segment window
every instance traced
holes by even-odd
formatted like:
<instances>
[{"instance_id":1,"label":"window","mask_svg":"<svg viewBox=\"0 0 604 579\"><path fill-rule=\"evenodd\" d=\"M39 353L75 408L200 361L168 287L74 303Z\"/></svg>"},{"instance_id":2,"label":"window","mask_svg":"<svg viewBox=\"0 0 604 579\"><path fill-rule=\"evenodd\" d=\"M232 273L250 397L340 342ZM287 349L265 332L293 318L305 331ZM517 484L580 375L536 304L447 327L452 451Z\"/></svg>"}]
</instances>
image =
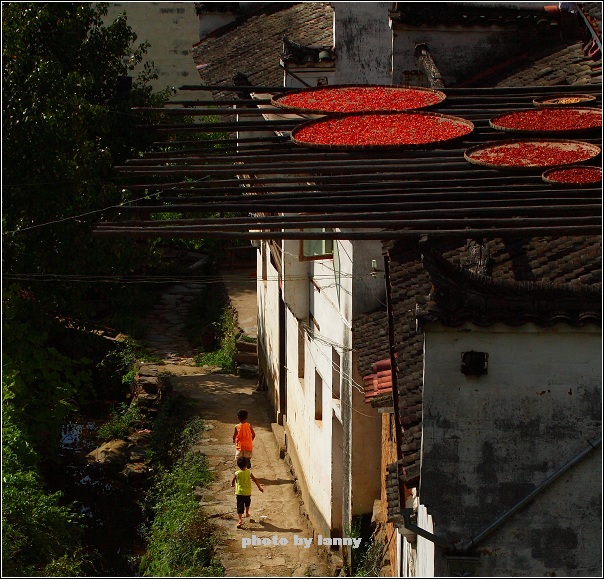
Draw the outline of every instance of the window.
<instances>
[{"instance_id":1,"label":"window","mask_svg":"<svg viewBox=\"0 0 604 579\"><path fill-rule=\"evenodd\" d=\"M327 259L331 259L333 255L334 240L313 240L302 240L300 248L300 260ZM322 232L333 231L333 229L325 228L311 228L303 230L310 232Z\"/></svg>"},{"instance_id":2,"label":"window","mask_svg":"<svg viewBox=\"0 0 604 579\"><path fill-rule=\"evenodd\" d=\"M319 373L315 369L315 420L320 421L322 420L323 392L323 381Z\"/></svg>"},{"instance_id":3,"label":"window","mask_svg":"<svg viewBox=\"0 0 604 579\"><path fill-rule=\"evenodd\" d=\"M340 399L341 383L341 362L339 353L332 347L332 397L335 399Z\"/></svg>"}]
</instances>

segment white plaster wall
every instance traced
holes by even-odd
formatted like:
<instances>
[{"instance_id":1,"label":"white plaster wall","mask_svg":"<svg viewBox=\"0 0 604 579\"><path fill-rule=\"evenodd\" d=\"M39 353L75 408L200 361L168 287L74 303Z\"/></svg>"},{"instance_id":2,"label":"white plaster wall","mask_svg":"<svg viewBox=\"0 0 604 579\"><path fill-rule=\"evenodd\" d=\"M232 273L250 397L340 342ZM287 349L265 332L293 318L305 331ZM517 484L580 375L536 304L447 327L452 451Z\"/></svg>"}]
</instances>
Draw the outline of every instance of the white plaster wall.
<instances>
[{"instance_id":1,"label":"white plaster wall","mask_svg":"<svg viewBox=\"0 0 604 579\"><path fill-rule=\"evenodd\" d=\"M234 13L222 12L203 14L198 17L198 30L199 36L198 40L202 40L208 36L212 32L232 22L236 19L236 15Z\"/></svg>"},{"instance_id":2,"label":"white plaster wall","mask_svg":"<svg viewBox=\"0 0 604 579\"><path fill-rule=\"evenodd\" d=\"M346 365L345 358L352 354L342 349L342 345L350 342L350 325L347 320L351 307L350 299L351 279L350 275L352 264L348 258L342 262L342 281L345 291L338 292L336 285L333 259L306 262L315 285L306 279L306 289L309 309L319 327L310 321L312 337L307 338L306 349L304 387L300 387L297 377L297 340L288 339L288 377L292 379L288 384L288 426L305 474L309 492L322 517L331 526L342 526L337 522L331 522L332 413L342 420L351 404L347 400L347 388L342 388L341 401L334 400L332 394L332 347L336 347L341 357L342 366ZM321 376L323 384L322 421L315 420L315 370ZM288 337L297 335L297 322L293 316L288 316ZM351 476L340 472L336 476Z\"/></svg>"},{"instance_id":3,"label":"white plaster wall","mask_svg":"<svg viewBox=\"0 0 604 579\"><path fill-rule=\"evenodd\" d=\"M434 577L434 543L423 537L418 535L416 546L416 571L415 576L420 577ZM425 506L420 504L417 510L417 526L433 534L434 529L432 517Z\"/></svg>"},{"instance_id":4,"label":"white plaster wall","mask_svg":"<svg viewBox=\"0 0 604 579\"><path fill-rule=\"evenodd\" d=\"M264 373L268 388L267 395L272 404L276 419L276 413L279 407L279 338L278 315L280 289L278 279L278 272L270 262L270 252L265 241L262 242L267 253L267 281L262 281L262 263L260 251L258 252L257 267L257 297L258 319L258 339L260 363Z\"/></svg>"},{"instance_id":5,"label":"white plaster wall","mask_svg":"<svg viewBox=\"0 0 604 579\"><path fill-rule=\"evenodd\" d=\"M148 41L151 45L144 60L153 61L157 70L158 79L151 82L154 91L162 90L169 86L177 88L185 84L199 84L199 78L191 53L192 45L198 41L198 20L193 2L125 2L121 3L109 3L108 14L105 18L106 23L113 21L119 14L126 12L128 23L137 35L136 45ZM171 98L182 98L182 94ZM138 68L133 72L136 76Z\"/></svg>"},{"instance_id":6,"label":"white plaster wall","mask_svg":"<svg viewBox=\"0 0 604 579\"><path fill-rule=\"evenodd\" d=\"M399 556L400 561L397 561L397 566L399 570L398 575L402 577L411 577L415 576L415 558L416 552L414 546L403 536L396 529L396 539L397 547L396 551Z\"/></svg>"},{"instance_id":7,"label":"white plaster wall","mask_svg":"<svg viewBox=\"0 0 604 579\"><path fill-rule=\"evenodd\" d=\"M288 443L294 445L310 495L321 516L327 525L331 525L331 417L332 409L331 386L331 350L311 339L306 341L305 373L303 385L297 377L297 344L298 322L288 309L287 316L288 352L287 361L288 384L287 413L287 423L291 436ZM323 383L322 405L322 421L315 420L315 369L321 375Z\"/></svg>"},{"instance_id":8,"label":"white plaster wall","mask_svg":"<svg viewBox=\"0 0 604 579\"><path fill-rule=\"evenodd\" d=\"M388 2L330 2L335 12L335 47L337 58L335 80L337 84L350 83L373 84L391 84L392 44L392 38L388 11L394 3Z\"/></svg>"},{"instance_id":9,"label":"white plaster wall","mask_svg":"<svg viewBox=\"0 0 604 579\"><path fill-rule=\"evenodd\" d=\"M353 374L353 366L351 321L353 308L353 285L356 293L358 279L353 279L353 261L357 260L356 247L349 241L336 241L336 259L296 262L295 256L299 251L298 242L286 242L284 255L285 273L284 294L291 309L287 314L288 428L308 486L308 491L322 518L331 526L342 527L342 521L331 521L331 476L342 476L344 500L344 528L348 516L372 512L373 502L380 494L380 472L381 422L378 412L364 404L359 377ZM343 448L336 450L344 455L343 468L332 474L332 415L343 424L344 436ZM305 337L305 368L302 383L298 377L298 341L299 323L297 319L304 311L306 307L307 321L311 328L310 335ZM333 397L332 368L332 347L340 355L341 378L341 390L339 399ZM323 382L323 420L315 421L315 370L319 373ZM313 281L307 277L303 289L297 276L306 271Z\"/></svg>"},{"instance_id":10,"label":"white plaster wall","mask_svg":"<svg viewBox=\"0 0 604 579\"><path fill-rule=\"evenodd\" d=\"M310 262L306 261L300 261L299 257L300 251L300 240L283 240L283 269L287 277L283 287L283 296L285 302L295 317L308 321L309 305L309 298L308 277L310 269ZM297 348L297 342L293 333L291 341Z\"/></svg>"},{"instance_id":11,"label":"white plaster wall","mask_svg":"<svg viewBox=\"0 0 604 579\"><path fill-rule=\"evenodd\" d=\"M601 432L601 372L602 346L600 328L571 329L565 326L541 329L528 325L515 329L498 326L483 330L468 326L458 330L429 325L425 330L425 360L423 398L423 430L420 498L433 515L436 532L451 539L467 537L479 531L532 490L587 445L586 441ZM481 558L477 575L589 575L601 566L601 454L598 450L572 469L480 546ZM461 353L471 350L489 353L488 374L480 377L466 376L460 372ZM437 576L446 572L445 563L437 555Z\"/></svg>"}]
</instances>

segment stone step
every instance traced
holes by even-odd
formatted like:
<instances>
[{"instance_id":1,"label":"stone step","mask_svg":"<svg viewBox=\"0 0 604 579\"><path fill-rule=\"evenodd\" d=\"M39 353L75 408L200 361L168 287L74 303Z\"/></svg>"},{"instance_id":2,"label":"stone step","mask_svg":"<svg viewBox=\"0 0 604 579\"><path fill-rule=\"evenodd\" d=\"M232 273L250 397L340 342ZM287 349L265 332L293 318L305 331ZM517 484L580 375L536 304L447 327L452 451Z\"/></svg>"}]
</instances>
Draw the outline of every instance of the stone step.
<instances>
[{"instance_id":1,"label":"stone step","mask_svg":"<svg viewBox=\"0 0 604 579\"><path fill-rule=\"evenodd\" d=\"M238 340L236 343L236 347L239 352L252 352L257 354L257 343L255 342L249 342L242 340Z\"/></svg>"},{"instance_id":2,"label":"stone step","mask_svg":"<svg viewBox=\"0 0 604 579\"><path fill-rule=\"evenodd\" d=\"M271 429L276 439L279 451L279 458L284 459L286 452L286 447L285 430L283 426L276 423L271 423Z\"/></svg>"},{"instance_id":3,"label":"stone step","mask_svg":"<svg viewBox=\"0 0 604 579\"><path fill-rule=\"evenodd\" d=\"M256 353L248 352L237 352L233 357L236 363L241 364L252 364L257 365L258 361L258 356Z\"/></svg>"},{"instance_id":4,"label":"stone step","mask_svg":"<svg viewBox=\"0 0 604 579\"><path fill-rule=\"evenodd\" d=\"M239 364L237 370L238 375L242 378L251 379L256 379L259 375L259 369L257 365L249 364Z\"/></svg>"}]
</instances>

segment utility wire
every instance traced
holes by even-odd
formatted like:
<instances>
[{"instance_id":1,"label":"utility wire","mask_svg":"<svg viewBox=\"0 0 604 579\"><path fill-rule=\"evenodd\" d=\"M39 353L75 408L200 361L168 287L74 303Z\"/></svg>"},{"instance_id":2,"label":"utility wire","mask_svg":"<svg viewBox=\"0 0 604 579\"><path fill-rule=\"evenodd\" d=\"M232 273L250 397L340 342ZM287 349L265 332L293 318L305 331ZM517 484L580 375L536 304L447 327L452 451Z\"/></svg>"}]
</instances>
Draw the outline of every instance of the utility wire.
<instances>
[{"instance_id":1,"label":"utility wire","mask_svg":"<svg viewBox=\"0 0 604 579\"><path fill-rule=\"evenodd\" d=\"M112 209L114 209L140 201L147 199L151 199L153 195L147 195L134 199L122 202L118 204L95 210L81 214L47 222L6 232L8 234L17 234L22 232L55 224L77 219ZM191 185L202 181L210 176L206 176L191 182ZM165 206L165 212L169 212L169 206ZM56 182L59 183L65 183L76 182L74 181L67 181L63 182ZM178 187L173 187L165 190L175 189ZM160 224L161 220L158 220L158 224Z\"/></svg>"}]
</instances>

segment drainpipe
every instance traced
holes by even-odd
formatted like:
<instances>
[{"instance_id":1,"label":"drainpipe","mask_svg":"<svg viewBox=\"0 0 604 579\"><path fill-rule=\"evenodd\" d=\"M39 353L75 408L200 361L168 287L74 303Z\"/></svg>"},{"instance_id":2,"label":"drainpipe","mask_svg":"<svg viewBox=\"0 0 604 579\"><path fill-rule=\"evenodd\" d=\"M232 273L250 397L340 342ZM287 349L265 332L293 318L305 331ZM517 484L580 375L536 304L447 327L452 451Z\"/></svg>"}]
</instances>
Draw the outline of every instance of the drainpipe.
<instances>
[{"instance_id":1,"label":"drainpipe","mask_svg":"<svg viewBox=\"0 0 604 579\"><path fill-rule=\"evenodd\" d=\"M288 75L297 80L301 83L306 87L308 88L312 88L311 85L306 82L301 78L300 77L289 70L281 63L279 64L280 68Z\"/></svg>"},{"instance_id":2,"label":"drainpipe","mask_svg":"<svg viewBox=\"0 0 604 579\"><path fill-rule=\"evenodd\" d=\"M581 450L578 454L552 474L528 495L513 506L484 529L462 543L455 543L426 531L410 521L414 509L404 509L402 513L405 528L442 547L450 553L467 554L470 550L505 523L510 517L530 502L561 476L601 445L602 441L602 434L587 441L588 445Z\"/></svg>"},{"instance_id":3,"label":"drainpipe","mask_svg":"<svg viewBox=\"0 0 604 579\"><path fill-rule=\"evenodd\" d=\"M601 52L602 50L602 42L598 34L594 29L592 24L586 16L583 11L576 2L560 2L560 10L564 10L572 14L578 13L587 27L594 41L598 47Z\"/></svg>"},{"instance_id":4,"label":"drainpipe","mask_svg":"<svg viewBox=\"0 0 604 579\"><path fill-rule=\"evenodd\" d=\"M578 463L598 447L602 442L602 434L588 441L588 445L572 459L561 467L524 498L480 532L469 539L456 549L462 553L466 553L473 547L484 539L507 521L510 517L536 497L567 471Z\"/></svg>"},{"instance_id":5,"label":"drainpipe","mask_svg":"<svg viewBox=\"0 0 604 579\"><path fill-rule=\"evenodd\" d=\"M400 418L399 398L398 387L398 372L396 358L395 345L394 318L392 308L392 289L390 277L390 256L388 250L383 254L384 260L384 268L386 291L386 299L388 323L389 348L392 382L393 410L395 425L395 432L397 456L397 462L403 458L402 448L403 438L403 431ZM399 489L399 495L403 502L405 495L402 482Z\"/></svg>"},{"instance_id":6,"label":"drainpipe","mask_svg":"<svg viewBox=\"0 0 604 579\"><path fill-rule=\"evenodd\" d=\"M414 509L410 508L406 508L401 511L404 521L404 527L409 530L442 547L448 551L453 548L453 544L448 540L423 529L411 521L411 516L414 512Z\"/></svg>"}]
</instances>

